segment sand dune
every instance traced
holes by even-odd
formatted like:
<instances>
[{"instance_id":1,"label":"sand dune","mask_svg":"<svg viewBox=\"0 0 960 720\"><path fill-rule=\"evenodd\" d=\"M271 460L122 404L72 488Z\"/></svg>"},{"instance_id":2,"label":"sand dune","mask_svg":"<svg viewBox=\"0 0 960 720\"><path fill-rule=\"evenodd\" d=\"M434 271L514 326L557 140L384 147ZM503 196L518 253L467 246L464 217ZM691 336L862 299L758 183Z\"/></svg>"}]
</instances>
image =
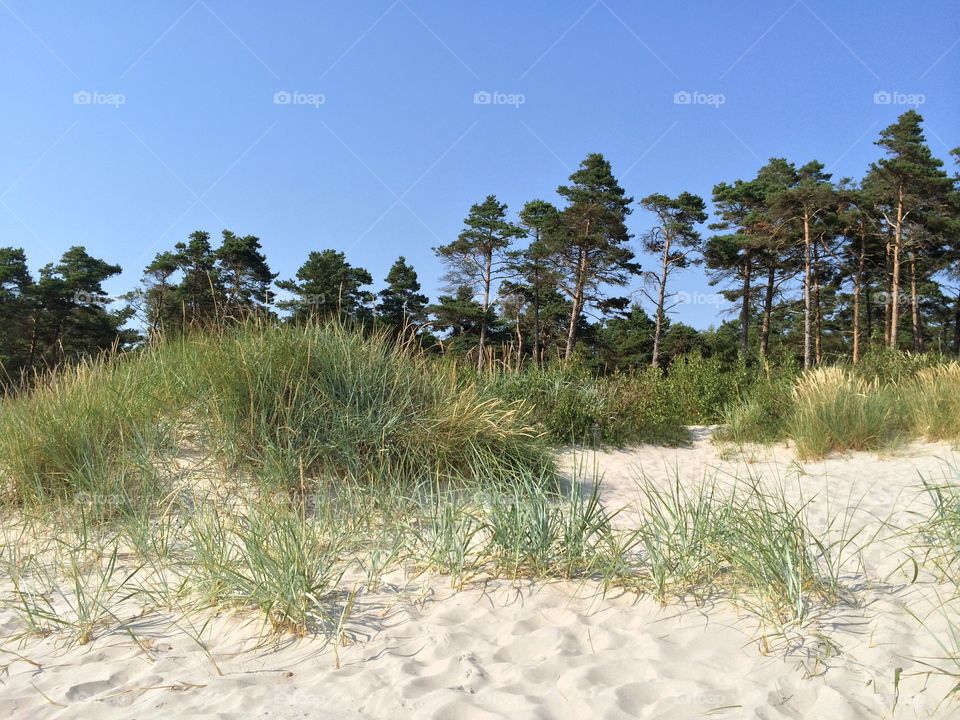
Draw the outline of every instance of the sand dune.
<instances>
[{"instance_id":1,"label":"sand dune","mask_svg":"<svg viewBox=\"0 0 960 720\"><path fill-rule=\"evenodd\" d=\"M764 641L756 619L721 602L668 604L618 591L603 598L592 584L490 582L454 592L445 578L407 579L399 571L387 576L380 592L361 595L350 628L351 642L336 651L320 639L260 641L259 624L237 614L190 618L156 613L125 619L137 642L120 626L82 646L63 648L55 637L1 643L0 716L70 718L222 717L438 718L908 718L957 716L960 709L944 700L954 682L929 672L920 660L944 655L933 634L945 627L936 609L954 590L923 569L913 583L914 566L905 564L905 541L890 528L908 525L929 507L919 488L921 476L942 478L950 463L960 468L960 455L945 445L914 445L891 456L857 454L801 465L785 447L726 454L711 444L703 430L694 445L683 449L651 448L605 453L586 459L603 473L604 502L610 507L628 506L635 501L639 472L657 481L694 483L706 473L761 476L766 483L782 483L790 494L810 500L811 521L825 531L830 516L849 514L849 523L878 538L865 549L862 566L851 560L845 574L855 604L834 609L819 624L834 650L810 632ZM6 638L22 629L11 610L0 611L0 635ZM923 630L907 607L928 621ZM629 524L629 510L617 519Z\"/></svg>"}]
</instances>

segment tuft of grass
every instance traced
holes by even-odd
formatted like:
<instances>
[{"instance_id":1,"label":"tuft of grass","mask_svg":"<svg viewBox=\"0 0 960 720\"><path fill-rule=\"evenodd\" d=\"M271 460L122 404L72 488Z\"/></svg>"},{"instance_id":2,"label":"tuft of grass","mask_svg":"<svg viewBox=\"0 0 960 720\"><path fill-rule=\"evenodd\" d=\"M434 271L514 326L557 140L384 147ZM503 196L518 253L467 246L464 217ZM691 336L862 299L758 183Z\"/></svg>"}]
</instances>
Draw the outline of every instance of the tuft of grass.
<instances>
[{"instance_id":1,"label":"tuft of grass","mask_svg":"<svg viewBox=\"0 0 960 720\"><path fill-rule=\"evenodd\" d=\"M943 576L959 584L958 575L960 568L960 485L949 481L934 482L926 479L922 482L924 489L932 503L932 514L921 523L917 529L926 553L926 559L939 568Z\"/></svg>"},{"instance_id":2,"label":"tuft of grass","mask_svg":"<svg viewBox=\"0 0 960 720\"><path fill-rule=\"evenodd\" d=\"M122 496L154 495L159 491L153 462L173 447L173 430L168 412L170 404L154 382L154 372L144 371L152 365L153 357L87 361L57 375L30 392L3 400L0 410L0 475L3 479L2 495L19 504L42 503L49 498L87 497L105 509L119 504L112 499Z\"/></svg>"},{"instance_id":3,"label":"tuft of grass","mask_svg":"<svg viewBox=\"0 0 960 720\"><path fill-rule=\"evenodd\" d=\"M926 367L918 371L912 379L905 384L903 395L914 433L929 440L943 440L960 443L960 363L955 363Z\"/></svg>"},{"instance_id":4,"label":"tuft of grass","mask_svg":"<svg viewBox=\"0 0 960 720\"><path fill-rule=\"evenodd\" d=\"M826 543L812 532L806 520L806 505L793 506L782 491L772 493L763 490L757 480L734 485L731 490L722 490L715 476L689 489L677 481L663 488L642 477L640 482L641 512L635 546L639 556L633 575L624 579L638 589L648 588L662 603L671 595L703 598L718 594L755 608L761 617L777 624L784 621L803 622L815 605L835 603L840 596L839 565L833 557L835 548L846 546Z\"/></svg>"},{"instance_id":5,"label":"tuft of grass","mask_svg":"<svg viewBox=\"0 0 960 720\"><path fill-rule=\"evenodd\" d=\"M326 609L326 601L335 588L343 570L338 570L340 550L337 538L304 514L302 509L262 502L254 505L240 516L234 530L238 550L236 563L228 567L224 578L228 596L233 601L258 608L268 620L275 631L304 636L311 628L328 624L331 618Z\"/></svg>"},{"instance_id":6,"label":"tuft of grass","mask_svg":"<svg viewBox=\"0 0 960 720\"><path fill-rule=\"evenodd\" d=\"M836 451L853 450L880 450L895 444L902 436L905 430L897 394L892 388L863 380L840 367L828 367L803 373L794 386L794 410L789 422L790 433L801 459L822 457Z\"/></svg>"}]
</instances>

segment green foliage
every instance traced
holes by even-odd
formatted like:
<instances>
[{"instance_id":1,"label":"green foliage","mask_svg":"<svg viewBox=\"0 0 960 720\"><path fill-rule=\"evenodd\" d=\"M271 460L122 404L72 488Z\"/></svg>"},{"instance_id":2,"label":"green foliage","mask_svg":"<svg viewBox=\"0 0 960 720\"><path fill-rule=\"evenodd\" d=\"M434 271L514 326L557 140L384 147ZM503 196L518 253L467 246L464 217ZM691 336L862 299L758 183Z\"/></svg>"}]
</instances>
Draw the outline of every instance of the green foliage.
<instances>
[{"instance_id":1,"label":"green foliage","mask_svg":"<svg viewBox=\"0 0 960 720\"><path fill-rule=\"evenodd\" d=\"M667 370L666 391L676 411L686 424L711 424L721 421L725 409L739 402L750 386L754 374L740 358L730 366L715 358L705 358L697 352L675 360Z\"/></svg>"},{"instance_id":2,"label":"green foliage","mask_svg":"<svg viewBox=\"0 0 960 720\"><path fill-rule=\"evenodd\" d=\"M294 321L337 319L345 320L360 319L367 315L373 295L362 287L372 283L372 277L366 269L353 266L347 262L344 253L329 249L321 252L311 252L305 262L297 271L296 278L277 282L277 287L292 294L292 299L277 302L280 308L290 311Z\"/></svg>"},{"instance_id":3,"label":"green foliage","mask_svg":"<svg viewBox=\"0 0 960 720\"><path fill-rule=\"evenodd\" d=\"M570 177L570 185L559 186L556 192L569 203L561 212L558 230L547 235L547 254L558 275L564 279L561 287L572 303L564 357L568 360L572 358L578 332L578 324L587 303L604 303L601 286L624 286L640 268L627 244L631 236L624 219L632 212L631 204L634 198L628 197L613 174L610 163L599 153L590 153Z\"/></svg>"},{"instance_id":4,"label":"green foliage","mask_svg":"<svg viewBox=\"0 0 960 720\"><path fill-rule=\"evenodd\" d=\"M3 401L0 411L0 474L4 479L3 494L21 503L40 500L50 496L89 497L98 513L112 510L139 497L154 495L158 490L151 460L172 447L174 437L169 415L174 406L157 379L159 358L152 354L118 360L87 361L52 378L29 393ZM94 502L107 497L108 502Z\"/></svg>"},{"instance_id":5,"label":"green foliage","mask_svg":"<svg viewBox=\"0 0 960 720\"><path fill-rule=\"evenodd\" d=\"M654 443L674 445L687 442L689 437L680 417L673 409L661 371L650 368L634 373L617 373L603 377L595 377L580 365L558 365L542 370L531 369L517 373L498 373L487 377L484 388L492 395L510 401L524 401L532 408L531 415L543 429L547 437L558 443L610 444L615 445Z\"/></svg>"},{"instance_id":6,"label":"green foliage","mask_svg":"<svg viewBox=\"0 0 960 720\"><path fill-rule=\"evenodd\" d=\"M421 286L416 272L402 255L392 265L385 279L387 286L378 293L379 301L376 307L377 321L395 334L399 334L408 326L416 327L426 322L426 306L428 302L428 297L420 292Z\"/></svg>"},{"instance_id":7,"label":"green foliage","mask_svg":"<svg viewBox=\"0 0 960 720\"><path fill-rule=\"evenodd\" d=\"M789 431L787 424L793 410L792 399L793 380L791 376L763 376L753 384L738 403L728 406L723 415L723 425L714 436L719 440L741 444L750 442L769 443L785 439Z\"/></svg>"},{"instance_id":8,"label":"green foliage","mask_svg":"<svg viewBox=\"0 0 960 720\"><path fill-rule=\"evenodd\" d=\"M947 362L945 357L936 353L912 353L880 347L876 347L867 352L857 365L851 366L851 370L858 376L869 382L876 382L882 384L899 383L914 377L926 368L937 366Z\"/></svg>"}]
</instances>

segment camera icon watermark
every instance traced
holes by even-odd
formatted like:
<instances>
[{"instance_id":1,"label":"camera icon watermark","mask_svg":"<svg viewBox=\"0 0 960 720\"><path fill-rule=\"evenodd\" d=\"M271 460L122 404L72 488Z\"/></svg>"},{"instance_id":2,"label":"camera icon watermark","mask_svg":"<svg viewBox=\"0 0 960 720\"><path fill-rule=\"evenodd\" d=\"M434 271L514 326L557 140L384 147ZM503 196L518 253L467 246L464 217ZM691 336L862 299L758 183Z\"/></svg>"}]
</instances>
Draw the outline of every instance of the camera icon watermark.
<instances>
[{"instance_id":1,"label":"camera icon watermark","mask_svg":"<svg viewBox=\"0 0 960 720\"><path fill-rule=\"evenodd\" d=\"M292 91L283 90L273 93L273 104L281 105L309 106L317 108L326 103L326 96L321 93L307 93L299 91Z\"/></svg>"},{"instance_id":2,"label":"camera icon watermark","mask_svg":"<svg viewBox=\"0 0 960 720\"><path fill-rule=\"evenodd\" d=\"M488 91L483 90L473 93L473 103L476 105L504 105L518 108L526 102L526 98L524 94L520 93L505 93L497 91Z\"/></svg>"},{"instance_id":3,"label":"camera icon watermark","mask_svg":"<svg viewBox=\"0 0 960 720\"><path fill-rule=\"evenodd\" d=\"M121 93L109 93L98 91L92 91L82 90L73 93L73 103L76 105L100 105L113 107L116 109L126 103L126 96Z\"/></svg>"},{"instance_id":4,"label":"camera icon watermark","mask_svg":"<svg viewBox=\"0 0 960 720\"><path fill-rule=\"evenodd\" d=\"M726 103L726 98L724 94L720 93L708 93L696 91L679 90L673 94L673 103L676 105L703 105L717 108Z\"/></svg>"},{"instance_id":5,"label":"camera icon watermark","mask_svg":"<svg viewBox=\"0 0 960 720\"><path fill-rule=\"evenodd\" d=\"M873 93L873 102L877 105L888 105L909 106L918 107L926 102L926 98L924 94L920 93L907 93L899 91L893 91L881 90Z\"/></svg>"}]
</instances>

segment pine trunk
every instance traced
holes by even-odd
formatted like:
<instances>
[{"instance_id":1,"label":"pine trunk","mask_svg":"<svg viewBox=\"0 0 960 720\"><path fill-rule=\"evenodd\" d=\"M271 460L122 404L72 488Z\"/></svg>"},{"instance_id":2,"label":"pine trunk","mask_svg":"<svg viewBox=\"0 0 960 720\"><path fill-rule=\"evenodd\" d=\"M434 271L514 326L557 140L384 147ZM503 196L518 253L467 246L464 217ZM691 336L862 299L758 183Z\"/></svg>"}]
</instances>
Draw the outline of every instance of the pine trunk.
<instances>
[{"instance_id":1,"label":"pine trunk","mask_svg":"<svg viewBox=\"0 0 960 720\"><path fill-rule=\"evenodd\" d=\"M902 238L902 234L904 203L904 195L902 187L898 194L896 222L894 230L892 261L890 324L890 333L888 345L891 349L896 349L898 345L899 311Z\"/></svg>"},{"instance_id":2,"label":"pine trunk","mask_svg":"<svg viewBox=\"0 0 960 720\"><path fill-rule=\"evenodd\" d=\"M775 269L772 265L768 269L768 273L764 306L764 311L761 336L760 341L760 350L761 356L765 358L769 356L769 339L772 317L773 299L775 288Z\"/></svg>"},{"instance_id":3,"label":"pine trunk","mask_svg":"<svg viewBox=\"0 0 960 720\"><path fill-rule=\"evenodd\" d=\"M743 284L741 316L741 350L745 359L749 354L749 327L750 311L751 289L751 275L752 265L750 256L748 251L744 258L742 268Z\"/></svg>"},{"instance_id":4,"label":"pine trunk","mask_svg":"<svg viewBox=\"0 0 960 720\"><path fill-rule=\"evenodd\" d=\"M658 366L662 330L664 319L664 310L666 285L669 268L669 255L671 243L669 236L667 236L664 244L661 273L659 281L658 296L656 312L654 338L651 364L654 368Z\"/></svg>"},{"instance_id":5,"label":"pine trunk","mask_svg":"<svg viewBox=\"0 0 960 720\"><path fill-rule=\"evenodd\" d=\"M922 329L919 305L919 298L917 288L917 277L916 258L915 253L911 250L909 254L909 266L911 286L911 323L914 348L915 352L923 352L924 348L923 327Z\"/></svg>"},{"instance_id":6,"label":"pine trunk","mask_svg":"<svg viewBox=\"0 0 960 720\"><path fill-rule=\"evenodd\" d=\"M483 296L482 313L480 325L480 331L478 361L478 370L483 370L486 358L486 344L488 328L487 316L490 299L491 280L492 272L492 252L487 254L485 259L484 288Z\"/></svg>"},{"instance_id":7,"label":"pine trunk","mask_svg":"<svg viewBox=\"0 0 960 720\"><path fill-rule=\"evenodd\" d=\"M960 294L958 294L955 303L954 334L953 342L954 348L954 352L960 357Z\"/></svg>"},{"instance_id":8,"label":"pine trunk","mask_svg":"<svg viewBox=\"0 0 960 720\"><path fill-rule=\"evenodd\" d=\"M810 237L809 216L805 213L803 219L804 253L804 272L803 291L804 313L804 358L803 365L805 370L811 368L812 364L812 317L811 294L811 276L812 266Z\"/></svg>"},{"instance_id":9,"label":"pine trunk","mask_svg":"<svg viewBox=\"0 0 960 720\"><path fill-rule=\"evenodd\" d=\"M534 314L534 330L533 349L534 363L535 367L540 368L542 364L541 329L540 310L540 281L539 268L535 272L535 284L533 296Z\"/></svg>"},{"instance_id":10,"label":"pine trunk","mask_svg":"<svg viewBox=\"0 0 960 720\"><path fill-rule=\"evenodd\" d=\"M575 287L569 324L564 359L571 360L576 341L576 333L578 321L583 308L587 269L587 255L584 249L580 247L577 268L577 275L575 281Z\"/></svg>"},{"instance_id":11,"label":"pine trunk","mask_svg":"<svg viewBox=\"0 0 960 720\"><path fill-rule=\"evenodd\" d=\"M861 227L859 255L857 267L854 276L852 320L853 324L852 333L852 340L853 344L852 353L852 363L857 364L860 359L860 309L862 288L866 254L866 245L865 232Z\"/></svg>"}]
</instances>

